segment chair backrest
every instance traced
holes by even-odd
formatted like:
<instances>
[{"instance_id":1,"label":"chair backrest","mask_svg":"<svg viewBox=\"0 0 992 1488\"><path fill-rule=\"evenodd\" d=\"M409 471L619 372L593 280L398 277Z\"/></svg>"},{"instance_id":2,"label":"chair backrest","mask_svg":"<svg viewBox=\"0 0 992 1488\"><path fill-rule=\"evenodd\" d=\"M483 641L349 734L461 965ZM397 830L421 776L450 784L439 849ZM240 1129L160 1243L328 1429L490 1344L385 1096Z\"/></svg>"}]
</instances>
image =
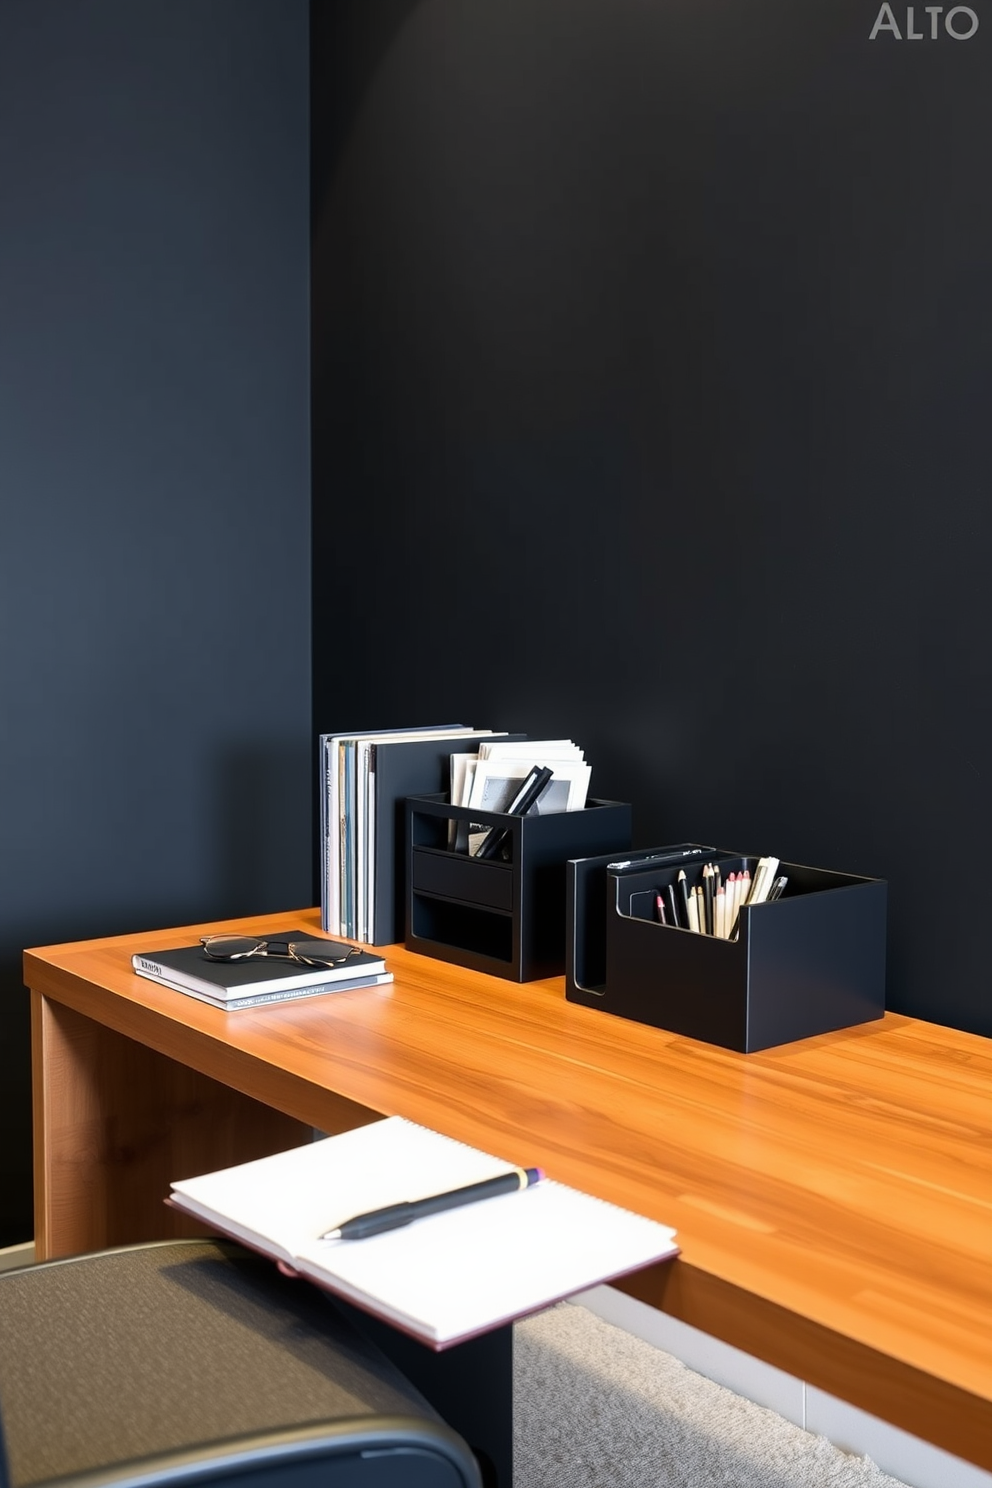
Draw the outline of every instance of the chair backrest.
<instances>
[{"instance_id":1,"label":"chair backrest","mask_svg":"<svg viewBox=\"0 0 992 1488\"><path fill-rule=\"evenodd\" d=\"M0 1488L22 1488L40 1481L91 1488L101 1483L159 1488L216 1482L228 1488L410 1488L479 1488L478 1468L468 1448L389 1361L347 1322L330 1298L308 1283L282 1278L270 1262L230 1244L189 1240L126 1248L0 1273Z\"/></svg>"}]
</instances>

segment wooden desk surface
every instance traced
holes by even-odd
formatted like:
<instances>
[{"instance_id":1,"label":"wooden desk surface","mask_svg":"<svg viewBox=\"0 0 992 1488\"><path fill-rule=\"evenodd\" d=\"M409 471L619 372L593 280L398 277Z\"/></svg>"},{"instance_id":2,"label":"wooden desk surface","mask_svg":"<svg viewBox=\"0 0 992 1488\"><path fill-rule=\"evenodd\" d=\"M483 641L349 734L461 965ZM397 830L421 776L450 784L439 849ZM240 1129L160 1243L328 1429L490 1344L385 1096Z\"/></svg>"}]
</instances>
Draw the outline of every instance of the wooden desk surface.
<instances>
[{"instance_id":1,"label":"wooden desk surface","mask_svg":"<svg viewBox=\"0 0 992 1488\"><path fill-rule=\"evenodd\" d=\"M681 1259L631 1276L623 1285L631 1294L987 1468L992 1464L992 1041L891 1014L879 1022L744 1057L567 1003L560 978L519 986L392 948L385 952L394 984L229 1015L133 975L131 952L190 943L212 924L27 951L24 978L35 994L36 1119L42 1124L58 1084L43 1020L65 1008L311 1126L335 1131L379 1113L403 1115L522 1164L541 1164L550 1176L678 1227ZM290 923L317 927L320 915L307 910L228 922L258 934ZM37 1171L43 1228L52 1173L42 1150Z\"/></svg>"}]
</instances>

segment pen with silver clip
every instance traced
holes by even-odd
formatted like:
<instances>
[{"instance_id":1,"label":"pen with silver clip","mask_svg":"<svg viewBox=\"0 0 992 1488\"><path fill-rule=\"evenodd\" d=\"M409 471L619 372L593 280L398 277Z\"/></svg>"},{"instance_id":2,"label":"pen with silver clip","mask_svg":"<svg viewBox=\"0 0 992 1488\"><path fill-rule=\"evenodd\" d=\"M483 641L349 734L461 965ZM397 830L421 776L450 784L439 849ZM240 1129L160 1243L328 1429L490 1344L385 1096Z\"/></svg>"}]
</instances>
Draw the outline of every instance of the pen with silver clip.
<instances>
[{"instance_id":1,"label":"pen with silver clip","mask_svg":"<svg viewBox=\"0 0 992 1488\"><path fill-rule=\"evenodd\" d=\"M453 1208L534 1186L545 1177L540 1168L515 1168L493 1178L468 1185L443 1193L408 1202L402 1202L352 1217L318 1237L323 1240L359 1240L409 1224L418 1219Z\"/></svg>"}]
</instances>

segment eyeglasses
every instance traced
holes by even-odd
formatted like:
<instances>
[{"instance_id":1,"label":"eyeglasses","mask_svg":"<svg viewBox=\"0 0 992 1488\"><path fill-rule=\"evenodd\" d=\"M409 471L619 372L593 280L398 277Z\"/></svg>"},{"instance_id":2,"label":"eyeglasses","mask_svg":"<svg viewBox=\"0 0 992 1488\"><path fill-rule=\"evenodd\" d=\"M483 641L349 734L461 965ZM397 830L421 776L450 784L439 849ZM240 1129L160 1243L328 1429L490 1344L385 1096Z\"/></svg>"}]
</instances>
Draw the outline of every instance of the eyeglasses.
<instances>
[{"instance_id":1,"label":"eyeglasses","mask_svg":"<svg viewBox=\"0 0 992 1488\"><path fill-rule=\"evenodd\" d=\"M256 957L294 961L304 966L330 967L342 964L360 952L360 946L352 945L344 948L345 953L340 955L329 954L331 947L341 943L318 940L294 941L268 941L253 937L216 934L200 938L200 943L207 958L214 961L233 962Z\"/></svg>"}]
</instances>

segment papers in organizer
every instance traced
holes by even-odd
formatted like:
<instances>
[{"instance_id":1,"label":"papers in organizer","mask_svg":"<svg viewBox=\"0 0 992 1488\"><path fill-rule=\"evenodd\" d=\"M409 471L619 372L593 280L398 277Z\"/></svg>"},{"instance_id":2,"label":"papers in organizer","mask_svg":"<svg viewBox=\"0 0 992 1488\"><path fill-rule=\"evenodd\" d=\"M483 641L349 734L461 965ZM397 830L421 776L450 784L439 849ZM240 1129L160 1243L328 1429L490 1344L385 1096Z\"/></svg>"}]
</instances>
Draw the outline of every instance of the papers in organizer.
<instances>
[{"instance_id":1,"label":"papers in organizer","mask_svg":"<svg viewBox=\"0 0 992 1488\"><path fill-rule=\"evenodd\" d=\"M503 812L509 808L523 781L535 767L546 766L553 770L553 777L531 810L540 815L583 809L588 795L592 768L585 762L582 749L571 740L531 740L514 742L493 740L480 744L478 756L461 756L457 767L452 759L452 803L491 812ZM475 831L466 823L457 823L450 845L475 855L488 832L488 827Z\"/></svg>"}]
</instances>

